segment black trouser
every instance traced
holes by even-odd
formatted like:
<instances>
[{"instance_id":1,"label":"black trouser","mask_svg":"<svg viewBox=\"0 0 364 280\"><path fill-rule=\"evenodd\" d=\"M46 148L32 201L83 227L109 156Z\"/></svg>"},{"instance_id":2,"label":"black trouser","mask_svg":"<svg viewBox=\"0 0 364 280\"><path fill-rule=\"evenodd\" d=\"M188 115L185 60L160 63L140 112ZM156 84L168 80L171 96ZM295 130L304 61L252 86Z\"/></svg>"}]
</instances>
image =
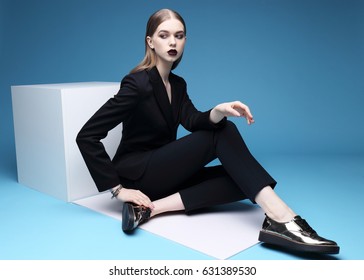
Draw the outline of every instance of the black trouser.
<instances>
[{"instance_id":1,"label":"black trouser","mask_svg":"<svg viewBox=\"0 0 364 280\"><path fill-rule=\"evenodd\" d=\"M275 188L276 182L265 170L250 153L247 147L234 123L228 121L222 129L211 131L197 131L168 144L156 150L153 154L146 170L141 179L135 182L139 189L148 196L152 201L179 192L181 196L186 212L205 207L242 200L248 198L255 204L255 197L261 189L268 185ZM204 167L217 157L222 165L211 167Z\"/></svg>"}]
</instances>

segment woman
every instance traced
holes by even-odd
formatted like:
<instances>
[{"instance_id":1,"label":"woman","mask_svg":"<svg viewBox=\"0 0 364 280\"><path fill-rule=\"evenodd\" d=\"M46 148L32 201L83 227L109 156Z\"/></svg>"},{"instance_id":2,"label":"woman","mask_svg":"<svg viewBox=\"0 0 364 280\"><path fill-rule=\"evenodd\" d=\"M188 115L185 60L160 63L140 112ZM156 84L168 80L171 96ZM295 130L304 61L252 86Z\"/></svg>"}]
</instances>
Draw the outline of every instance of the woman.
<instances>
[{"instance_id":1,"label":"woman","mask_svg":"<svg viewBox=\"0 0 364 280\"><path fill-rule=\"evenodd\" d=\"M112 197L124 202L122 214L122 227L125 232L134 230L137 226L160 213L183 210L188 213L199 208L246 199L258 204L267 213L259 237L260 241L302 251L334 254L339 252L339 246L333 241L322 238L299 216L280 199L273 190L276 184L275 180L269 175L250 153L236 127L227 117L244 117L249 125L255 122L248 106L238 101L223 103L206 112L200 112L194 106L188 96L185 81L171 72L181 61L186 40L186 28L184 20L177 12L163 8L152 15L147 24L145 47L146 53L143 61L122 80L119 92L102 106L83 127L77 137L77 142L89 170L100 192L111 189ZM107 132L122 122L123 126L122 140L113 159L109 158L100 140L107 136ZM177 129L180 124L192 133L177 140ZM204 167L217 157L222 164L214 167Z\"/></svg>"}]
</instances>

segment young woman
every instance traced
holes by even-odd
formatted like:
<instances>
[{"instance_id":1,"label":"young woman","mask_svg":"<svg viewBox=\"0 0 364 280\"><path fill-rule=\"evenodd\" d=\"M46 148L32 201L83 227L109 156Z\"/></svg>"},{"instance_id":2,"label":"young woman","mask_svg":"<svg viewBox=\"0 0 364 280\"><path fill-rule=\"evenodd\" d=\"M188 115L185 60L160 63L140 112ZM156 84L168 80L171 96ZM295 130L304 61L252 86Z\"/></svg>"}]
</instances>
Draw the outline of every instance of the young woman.
<instances>
[{"instance_id":1,"label":"young woman","mask_svg":"<svg viewBox=\"0 0 364 280\"><path fill-rule=\"evenodd\" d=\"M102 106L83 127L77 137L77 142L89 170L100 192L111 189L112 196L124 202L122 214L122 229L126 232L134 230L137 226L160 213L183 210L188 213L199 208L247 199L259 205L265 211L266 215L259 237L260 241L297 250L331 254L339 253L339 246L333 241L322 238L299 216L281 200L273 190L277 183L256 160L249 151L236 127L227 117L244 117L249 125L255 122L248 106L238 101L223 103L206 112L198 111L189 98L185 80L171 72L181 61L186 41L186 24L177 12L163 8L152 15L147 24L145 43L145 56L142 62L122 80L119 92ZM114 158L110 159L100 140L107 136L107 132L122 122L123 124L122 139ZM177 129L180 124L192 133L177 140ZM214 167L205 166L217 157L222 164Z\"/></svg>"}]
</instances>

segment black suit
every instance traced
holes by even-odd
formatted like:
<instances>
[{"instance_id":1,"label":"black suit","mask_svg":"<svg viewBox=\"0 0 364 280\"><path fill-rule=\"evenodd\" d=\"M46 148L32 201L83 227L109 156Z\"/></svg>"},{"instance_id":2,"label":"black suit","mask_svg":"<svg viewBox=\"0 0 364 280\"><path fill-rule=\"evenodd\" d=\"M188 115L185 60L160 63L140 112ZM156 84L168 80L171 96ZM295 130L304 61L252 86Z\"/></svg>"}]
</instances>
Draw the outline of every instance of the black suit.
<instances>
[{"instance_id":1,"label":"black suit","mask_svg":"<svg viewBox=\"0 0 364 280\"><path fill-rule=\"evenodd\" d=\"M201 202L193 189L199 188L210 180L225 177L229 182L220 182L216 186L216 195L220 196L217 201L202 203L201 207L213 204L237 200L248 197L253 200L257 192L263 187L267 185L274 187L275 182L255 160L248 151L235 126L224 118L220 123L214 125L209 119L210 111L200 112L194 106L188 96L185 81L171 72L169 79L171 85L172 99L170 103L162 80L156 67L128 75L122 80L119 92L101 107L82 128L77 137L77 143L99 191L104 191L121 183L126 186L140 189L154 200L179 191L187 209L198 208ZM203 167L209 162L217 157L233 169L240 164L239 168L243 168L239 162L228 163L229 153L236 154L243 149L241 156L245 166L248 162L250 171L245 172L247 177L249 172L254 178L252 185L253 190L243 190L246 179L237 177L221 166L213 169ZM113 159L109 158L100 140L107 136L107 132L122 122L123 123L122 140ZM232 144L221 144L220 138L237 139L238 146L231 151L223 151L221 156L217 150L224 150L223 146ZM189 135L176 141L177 129L180 124L189 131L194 132ZM233 185L231 195L222 198L219 192L226 193L225 186L220 186L221 183ZM198 200L188 207L190 200ZM208 192L212 191L210 182ZM205 190L203 186L197 193Z\"/></svg>"}]
</instances>

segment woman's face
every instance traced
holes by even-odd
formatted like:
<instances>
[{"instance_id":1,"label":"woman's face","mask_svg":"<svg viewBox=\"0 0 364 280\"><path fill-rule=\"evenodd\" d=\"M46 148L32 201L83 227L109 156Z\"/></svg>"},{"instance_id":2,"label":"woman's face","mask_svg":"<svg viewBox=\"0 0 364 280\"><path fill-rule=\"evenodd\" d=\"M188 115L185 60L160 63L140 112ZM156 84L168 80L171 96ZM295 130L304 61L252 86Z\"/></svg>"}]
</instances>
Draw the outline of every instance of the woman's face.
<instances>
[{"instance_id":1,"label":"woman's face","mask_svg":"<svg viewBox=\"0 0 364 280\"><path fill-rule=\"evenodd\" d=\"M183 24L179 20L172 18L165 21L160 24L155 32L152 37L147 36L147 41L149 45L155 52L157 56L157 65L161 63L166 63L171 66L182 54L184 49L186 38Z\"/></svg>"}]
</instances>

